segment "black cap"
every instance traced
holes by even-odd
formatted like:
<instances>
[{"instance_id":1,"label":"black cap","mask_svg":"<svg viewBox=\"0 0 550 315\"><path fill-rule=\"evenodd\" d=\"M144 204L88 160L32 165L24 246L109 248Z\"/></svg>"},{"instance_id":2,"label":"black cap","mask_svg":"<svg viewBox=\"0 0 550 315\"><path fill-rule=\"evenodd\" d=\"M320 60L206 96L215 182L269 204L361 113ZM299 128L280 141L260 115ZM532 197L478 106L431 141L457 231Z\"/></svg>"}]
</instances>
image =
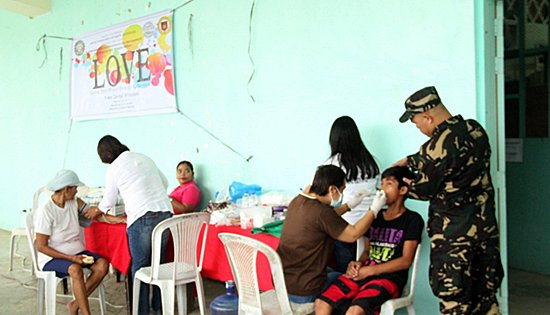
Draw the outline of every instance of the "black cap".
<instances>
[{"instance_id":1,"label":"black cap","mask_svg":"<svg viewBox=\"0 0 550 315\"><path fill-rule=\"evenodd\" d=\"M426 87L416 92L409 97L405 102L405 106L406 110L399 120L401 123L405 122L410 119L414 114L425 112L441 104L442 104L441 100L434 85L429 87Z\"/></svg>"}]
</instances>

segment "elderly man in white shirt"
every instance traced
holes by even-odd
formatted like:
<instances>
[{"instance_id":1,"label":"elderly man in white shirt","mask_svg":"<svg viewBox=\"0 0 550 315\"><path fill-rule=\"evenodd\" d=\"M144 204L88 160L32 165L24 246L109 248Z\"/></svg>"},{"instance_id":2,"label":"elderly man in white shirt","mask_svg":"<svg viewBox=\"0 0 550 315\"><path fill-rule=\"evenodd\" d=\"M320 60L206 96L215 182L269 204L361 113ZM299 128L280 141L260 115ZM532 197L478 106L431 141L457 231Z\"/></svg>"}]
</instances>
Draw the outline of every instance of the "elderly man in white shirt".
<instances>
[{"instance_id":1,"label":"elderly man in white shirt","mask_svg":"<svg viewBox=\"0 0 550 315\"><path fill-rule=\"evenodd\" d=\"M38 251L38 262L43 271L55 271L58 277L70 276L75 299L67 304L69 314L76 315L79 311L85 315L90 314L88 297L102 281L108 270L108 261L94 253L85 250L84 241L81 236L81 229L79 223L79 212L85 209L87 205L80 199L75 197L77 192L77 186L83 185L74 171L64 169L58 172L54 178L46 185L47 189L54 192L52 196L34 212L33 217L36 235L36 244ZM91 273L86 280L82 268L89 268Z\"/></svg>"},{"instance_id":2,"label":"elderly man in white shirt","mask_svg":"<svg viewBox=\"0 0 550 315\"><path fill-rule=\"evenodd\" d=\"M152 231L158 223L172 216L172 206L166 192L168 182L166 178L151 159L145 155L129 151L128 147L112 136L106 135L98 142L98 155L103 163L109 164L107 169L105 193L102 200L97 208L91 209L87 212L87 216L92 218L107 212L116 205L117 195L121 196L124 202L127 216L127 233L130 252L132 259L129 278L129 287L132 288L134 275L141 267L150 266L151 260L151 239ZM149 314L149 286L141 286L139 306L139 314ZM154 287L151 305L152 311L156 313L160 312L161 306L160 292L158 287ZM168 234L163 237L162 245L164 257Z\"/></svg>"}]
</instances>

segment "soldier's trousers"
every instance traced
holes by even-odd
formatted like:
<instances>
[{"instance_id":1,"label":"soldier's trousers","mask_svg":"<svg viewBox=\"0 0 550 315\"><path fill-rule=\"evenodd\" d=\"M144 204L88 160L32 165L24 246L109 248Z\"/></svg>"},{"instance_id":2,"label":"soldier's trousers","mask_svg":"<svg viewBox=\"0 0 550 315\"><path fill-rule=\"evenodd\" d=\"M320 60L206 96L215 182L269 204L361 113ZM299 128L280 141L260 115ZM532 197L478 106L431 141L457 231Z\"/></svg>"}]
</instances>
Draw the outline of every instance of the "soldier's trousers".
<instances>
[{"instance_id":1,"label":"soldier's trousers","mask_svg":"<svg viewBox=\"0 0 550 315\"><path fill-rule=\"evenodd\" d=\"M498 245L498 238L484 241L446 242L441 234L434 234L431 239L430 285L434 293L440 300L440 310L441 314L461 315L466 314L499 314L496 296L504 275Z\"/></svg>"}]
</instances>

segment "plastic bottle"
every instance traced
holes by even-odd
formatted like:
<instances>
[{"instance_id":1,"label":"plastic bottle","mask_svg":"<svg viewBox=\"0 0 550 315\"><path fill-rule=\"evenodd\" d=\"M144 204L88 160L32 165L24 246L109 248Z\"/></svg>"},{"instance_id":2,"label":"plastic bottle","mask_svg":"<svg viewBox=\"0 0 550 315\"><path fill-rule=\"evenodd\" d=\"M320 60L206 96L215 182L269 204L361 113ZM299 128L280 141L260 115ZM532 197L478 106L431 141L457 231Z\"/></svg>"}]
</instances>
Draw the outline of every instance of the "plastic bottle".
<instances>
[{"instance_id":1,"label":"plastic bottle","mask_svg":"<svg viewBox=\"0 0 550 315\"><path fill-rule=\"evenodd\" d=\"M244 193L242 197L241 204L242 202L242 208L247 208L251 206L250 203L250 195L248 193Z\"/></svg>"},{"instance_id":2,"label":"plastic bottle","mask_svg":"<svg viewBox=\"0 0 550 315\"><path fill-rule=\"evenodd\" d=\"M259 200L256 194L254 192L250 194L249 198L249 202L248 206L251 207L255 207L258 203Z\"/></svg>"},{"instance_id":3,"label":"plastic bottle","mask_svg":"<svg viewBox=\"0 0 550 315\"><path fill-rule=\"evenodd\" d=\"M226 293L217 297L211 302L210 306L210 310L212 315L238 315L238 297L236 293L235 283L230 280L226 282Z\"/></svg>"}]
</instances>

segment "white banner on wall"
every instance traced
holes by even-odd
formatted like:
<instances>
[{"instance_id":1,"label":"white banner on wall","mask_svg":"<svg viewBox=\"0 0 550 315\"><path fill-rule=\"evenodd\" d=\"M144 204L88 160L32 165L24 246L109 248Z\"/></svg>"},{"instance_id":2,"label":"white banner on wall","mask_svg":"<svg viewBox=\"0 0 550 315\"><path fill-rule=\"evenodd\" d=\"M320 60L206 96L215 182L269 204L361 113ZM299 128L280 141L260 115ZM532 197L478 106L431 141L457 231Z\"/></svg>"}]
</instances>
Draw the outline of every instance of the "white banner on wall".
<instances>
[{"instance_id":1,"label":"white banner on wall","mask_svg":"<svg viewBox=\"0 0 550 315\"><path fill-rule=\"evenodd\" d=\"M172 42L173 26L172 11L165 11L122 23L103 29L74 37L72 49L71 88L70 118L76 120L86 120L126 116L173 112L177 112L175 89Z\"/></svg>"}]
</instances>

